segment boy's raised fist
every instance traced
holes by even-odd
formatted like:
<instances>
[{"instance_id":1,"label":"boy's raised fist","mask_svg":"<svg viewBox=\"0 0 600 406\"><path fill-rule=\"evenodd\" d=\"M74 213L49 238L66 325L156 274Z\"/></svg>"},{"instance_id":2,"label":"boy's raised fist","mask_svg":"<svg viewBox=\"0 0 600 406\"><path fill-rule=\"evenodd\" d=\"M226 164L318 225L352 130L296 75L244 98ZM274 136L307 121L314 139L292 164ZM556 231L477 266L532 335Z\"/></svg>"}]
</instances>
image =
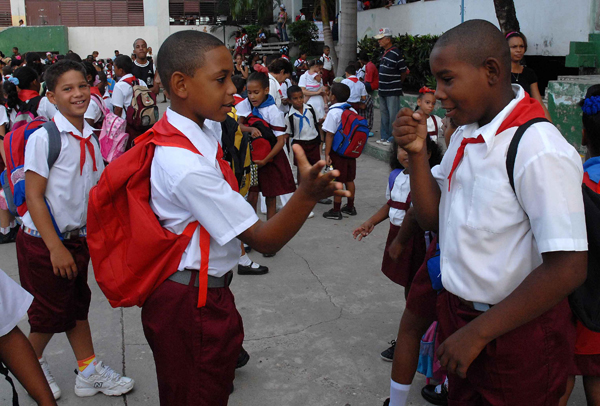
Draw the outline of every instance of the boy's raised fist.
<instances>
[{"instance_id":1,"label":"boy's raised fist","mask_svg":"<svg viewBox=\"0 0 600 406\"><path fill-rule=\"evenodd\" d=\"M425 148L426 150L427 126L427 116L421 113L416 113L409 108L402 108L399 112L393 124L393 135L397 144L408 152L411 153L419 153Z\"/></svg>"}]
</instances>

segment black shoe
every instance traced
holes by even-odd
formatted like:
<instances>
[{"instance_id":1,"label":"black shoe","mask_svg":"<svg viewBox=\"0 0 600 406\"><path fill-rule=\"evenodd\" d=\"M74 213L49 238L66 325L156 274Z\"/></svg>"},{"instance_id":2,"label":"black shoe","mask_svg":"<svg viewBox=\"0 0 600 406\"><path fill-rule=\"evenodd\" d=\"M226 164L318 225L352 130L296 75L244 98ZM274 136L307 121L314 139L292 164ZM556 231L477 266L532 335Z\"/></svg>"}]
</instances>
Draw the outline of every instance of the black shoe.
<instances>
[{"instance_id":1,"label":"black shoe","mask_svg":"<svg viewBox=\"0 0 600 406\"><path fill-rule=\"evenodd\" d=\"M448 396L446 387L442 383L441 388L441 393L437 393L435 390L437 385L427 385L423 387L421 393L423 398L430 403L436 405L444 406L448 404L447 401L447 396Z\"/></svg>"},{"instance_id":2,"label":"black shoe","mask_svg":"<svg viewBox=\"0 0 600 406\"><path fill-rule=\"evenodd\" d=\"M348 205L344 205L341 209L341 212L347 214L351 216L353 216L357 215L357 212L355 207L354 206L350 209L349 207L348 209Z\"/></svg>"},{"instance_id":3,"label":"black shoe","mask_svg":"<svg viewBox=\"0 0 600 406\"><path fill-rule=\"evenodd\" d=\"M328 211L324 213L323 212L323 217L328 219L341 220L343 219L343 215L342 217L341 211L334 211L334 209L332 209Z\"/></svg>"},{"instance_id":4,"label":"black shoe","mask_svg":"<svg viewBox=\"0 0 600 406\"><path fill-rule=\"evenodd\" d=\"M269 258L273 257L277 254L273 253L263 253L262 255L264 256L262 257Z\"/></svg>"},{"instance_id":5,"label":"black shoe","mask_svg":"<svg viewBox=\"0 0 600 406\"><path fill-rule=\"evenodd\" d=\"M326 199L322 199L318 201L318 203L323 204L332 204L332 199L328 198L324 198Z\"/></svg>"},{"instance_id":6,"label":"black shoe","mask_svg":"<svg viewBox=\"0 0 600 406\"><path fill-rule=\"evenodd\" d=\"M242 347L240 354L239 354L236 366L236 369L240 368L246 365L248 362L250 358L250 357L247 351Z\"/></svg>"},{"instance_id":7,"label":"black shoe","mask_svg":"<svg viewBox=\"0 0 600 406\"><path fill-rule=\"evenodd\" d=\"M391 346L388 349L384 350L380 355L383 360L390 362L394 361L393 360L396 343L395 339L390 342Z\"/></svg>"},{"instance_id":8,"label":"black shoe","mask_svg":"<svg viewBox=\"0 0 600 406\"><path fill-rule=\"evenodd\" d=\"M9 232L6 234L0 234L0 244L3 244L12 243L16 241L17 234L19 229L19 226L14 226L16 227L11 228Z\"/></svg>"},{"instance_id":9,"label":"black shoe","mask_svg":"<svg viewBox=\"0 0 600 406\"><path fill-rule=\"evenodd\" d=\"M253 268L251 265L255 263L253 262L248 266L238 264L238 272L236 272L240 275L262 275L268 273L269 270L268 267L258 264L258 268Z\"/></svg>"},{"instance_id":10,"label":"black shoe","mask_svg":"<svg viewBox=\"0 0 600 406\"><path fill-rule=\"evenodd\" d=\"M390 402L390 398L387 398L384 402L383 406L389 406Z\"/></svg>"}]
</instances>

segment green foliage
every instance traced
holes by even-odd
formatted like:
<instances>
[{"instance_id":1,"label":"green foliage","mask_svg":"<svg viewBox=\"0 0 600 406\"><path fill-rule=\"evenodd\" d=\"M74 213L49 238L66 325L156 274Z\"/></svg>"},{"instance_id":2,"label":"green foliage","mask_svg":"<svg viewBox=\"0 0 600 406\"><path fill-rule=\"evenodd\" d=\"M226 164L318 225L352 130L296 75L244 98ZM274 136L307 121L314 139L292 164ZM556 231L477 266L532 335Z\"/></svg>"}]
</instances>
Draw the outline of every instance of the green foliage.
<instances>
[{"instance_id":1,"label":"green foliage","mask_svg":"<svg viewBox=\"0 0 600 406\"><path fill-rule=\"evenodd\" d=\"M304 21L300 21L292 22L287 24L287 32L292 38L299 46L301 52L306 52L311 53L312 48L315 43L315 41L318 37L318 30L316 25L312 21L306 20Z\"/></svg>"},{"instance_id":2,"label":"green foliage","mask_svg":"<svg viewBox=\"0 0 600 406\"><path fill-rule=\"evenodd\" d=\"M262 27L266 34L269 31L260 25L247 25L243 27L246 29L250 41L254 42L258 35L258 32Z\"/></svg>"},{"instance_id":3,"label":"green foliage","mask_svg":"<svg viewBox=\"0 0 600 406\"><path fill-rule=\"evenodd\" d=\"M429 66L429 56L433 47L439 36L428 35L420 36L418 35L414 36L406 34L392 38L394 45L401 49L404 53L406 63L410 72L406 79L403 87L407 90L418 91L418 89L424 85L435 89L435 80L432 75ZM366 51L370 59L374 64L379 65L380 59L383 51L379 46L377 40L365 36L362 40L358 41L358 48L362 51Z\"/></svg>"}]
</instances>

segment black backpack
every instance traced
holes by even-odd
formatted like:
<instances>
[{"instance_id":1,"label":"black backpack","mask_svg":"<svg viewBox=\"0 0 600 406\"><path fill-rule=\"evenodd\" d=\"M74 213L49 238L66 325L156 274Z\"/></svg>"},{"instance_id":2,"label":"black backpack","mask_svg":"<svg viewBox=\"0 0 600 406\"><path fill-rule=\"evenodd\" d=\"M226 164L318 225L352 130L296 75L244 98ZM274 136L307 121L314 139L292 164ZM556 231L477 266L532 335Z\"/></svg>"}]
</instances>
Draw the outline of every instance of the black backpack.
<instances>
[{"instance_id":1,"label":"black backpack","mask_svg":"<svg viewBox=\"0 0 600 406\"><path fill-rule=\"evenodd\" d=\"M575 315L583 324L587 328L595 332L600 332L600 216L600 195L590 189L587 185L583 184L582 188L588 240L588 264L586 281L569 296L570 307ZM543 118L538 118L529 121L518 128L509 146L506 163L509 180L514 192L514 166L519 142L527 128L535 123L549 121Z\"/></svg>"}]
</instances>

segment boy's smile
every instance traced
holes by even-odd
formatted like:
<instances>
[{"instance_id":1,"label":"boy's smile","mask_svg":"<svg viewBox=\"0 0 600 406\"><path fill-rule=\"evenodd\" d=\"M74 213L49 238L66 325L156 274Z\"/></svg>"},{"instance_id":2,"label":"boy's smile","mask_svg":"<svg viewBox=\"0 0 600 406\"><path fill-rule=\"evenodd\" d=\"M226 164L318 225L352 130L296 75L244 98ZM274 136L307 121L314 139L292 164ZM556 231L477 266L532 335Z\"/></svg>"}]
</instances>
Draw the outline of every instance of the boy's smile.
<instances>
[{"instance_id":1,"label":"boy's smile","mask_svg":"<svg viewBox=\"0 0 600 406\"><path fill-rule=\"evenodd\" d=\"M90 87L82 73L83 72L72 70L61 75L58 81L54 92L48 91L48 97L50 102L56 105L59 111L68 119L82 119L88 107L90 99Z\"/></svg>"}]
</instances>

